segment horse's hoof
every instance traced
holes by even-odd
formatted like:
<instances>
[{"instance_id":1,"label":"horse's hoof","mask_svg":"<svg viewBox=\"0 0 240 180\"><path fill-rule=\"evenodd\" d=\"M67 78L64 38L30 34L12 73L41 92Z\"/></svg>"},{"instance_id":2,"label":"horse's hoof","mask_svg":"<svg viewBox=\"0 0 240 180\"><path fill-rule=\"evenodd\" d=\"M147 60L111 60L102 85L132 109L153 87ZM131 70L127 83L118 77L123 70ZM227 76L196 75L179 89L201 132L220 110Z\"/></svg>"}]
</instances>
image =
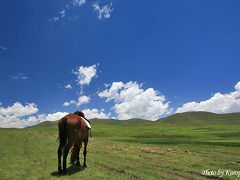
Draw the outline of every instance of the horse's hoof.
<instances>
[{"instance_id":1,"label":"horse's hoof","mask_svg":"<svg viewBox=\"0 0 240 180\"><path fill-rule=\"evenodd\" d=\"M64 175L68 175L68 173L65 169L65 172L64 170L62 174Z\"/></svg>"},{"instance_id":2,"label":"horse's hoof","mask_svg":"<svg viewBox=\"0 0 240 180\"><path fill-rule=\"evenodd\" d=\"M62 172L62 169L58 169L58 173L61 174L62 174L63 170Z\"/></svg>"}]
</instances>

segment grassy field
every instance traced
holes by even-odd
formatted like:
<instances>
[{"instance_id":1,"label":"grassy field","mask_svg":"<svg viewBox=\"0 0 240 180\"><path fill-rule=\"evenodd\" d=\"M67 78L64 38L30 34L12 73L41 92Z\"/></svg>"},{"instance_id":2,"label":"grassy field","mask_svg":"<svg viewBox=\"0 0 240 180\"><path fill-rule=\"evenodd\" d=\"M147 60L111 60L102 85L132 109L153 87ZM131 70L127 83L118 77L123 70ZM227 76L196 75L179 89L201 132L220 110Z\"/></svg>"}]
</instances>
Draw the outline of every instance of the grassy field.
<instances>
[{"instance_id":1,"label":"grassy field","mask_svg":"<svg viewBox=\"0 0 240 180\"><path fill-rule=\"evenodd\" d=\"M57 171L57 127L55 126L39 126L23 129L0 129L0 179L105 179L236 179L240 178L240 128L237 115L229 115L232 116L237 116L228 123L214 123L195 125L200 114L192 115L190 119L188 114L179 118L180 123L173 123L175 115L167 121L166 119L154 122L135 125L131 122L131 127L113 123L107 124L103 121L99 123L95 122L92 129L93 138L90 138L88 149L87 160L88 168L83 169L70 164L68 159L68 167L69 175L65 176L60 176ZM228 116L223 118L219 116L220 121L224 122L228 120ZM209 173L204 175L204 171L209 170ZM82 164L82 152L80 158ZM205 116L204 120L208 122ZM213 122L210 118L209 122Z\"/></svg>"}]
</instances>

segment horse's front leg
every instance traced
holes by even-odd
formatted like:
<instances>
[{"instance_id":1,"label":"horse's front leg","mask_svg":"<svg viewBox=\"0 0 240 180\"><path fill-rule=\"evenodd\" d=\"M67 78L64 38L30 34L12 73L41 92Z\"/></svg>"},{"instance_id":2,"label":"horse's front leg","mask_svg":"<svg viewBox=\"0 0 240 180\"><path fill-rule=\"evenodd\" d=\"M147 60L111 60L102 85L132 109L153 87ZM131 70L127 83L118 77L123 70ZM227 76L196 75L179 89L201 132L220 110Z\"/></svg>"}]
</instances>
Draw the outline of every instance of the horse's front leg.
<instances>
[{"instance_id":1,"label":"horse's front leg","mask_svg":"<svg viewBox=\"0 0 240 180\"><path fill-rule=\"evenodd\" d=\"M83 167L87 167L86 162L87 149L88 139L84 141L84 149L83 153L84 157L84 162Z\"/></svg>"}]
</instances>

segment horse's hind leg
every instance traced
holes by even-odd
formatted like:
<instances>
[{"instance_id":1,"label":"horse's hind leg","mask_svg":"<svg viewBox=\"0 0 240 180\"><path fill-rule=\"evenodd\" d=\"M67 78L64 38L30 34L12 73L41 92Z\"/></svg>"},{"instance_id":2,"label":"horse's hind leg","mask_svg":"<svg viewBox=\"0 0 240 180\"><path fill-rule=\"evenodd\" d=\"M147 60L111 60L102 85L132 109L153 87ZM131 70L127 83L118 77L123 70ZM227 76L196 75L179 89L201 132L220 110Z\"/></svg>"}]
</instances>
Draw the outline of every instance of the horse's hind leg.
<instances>
[{"instance_id":1,"label":"horse's hind leg","mask_svg":"<svg viewBox=\"0 0 240 180\"><path fill-rule=\"evenodd\" d=\"M84 162L83 167L87 167L86 162L87 148L88 140L85 140L84 143L84 149L83 153L84 157Z\"/></svg>"},{"instance_id":2,"label":"horse's hind leg","mask_svg":"<svg viewBox=\"0 0 240 180\"><path fill-rule=\"evenodd\" d=\"M62 172L61 163L62 149L60 143L59 146L57 153L58 155L58 172L61 173Z\"/></svg>"},{"instance_id":3,"label":"horse's hind leg","mask_svg":"<svg viewBox=\"0 0 240 180\"><path fill-rule=\"evenodd\" d=\"M63 156L63 173L66 174L67 173L66 164L67 156L70 149L72 145L72 142L68 142L68 143L64 149Z\"/></svg>"},{"instance_id":4,"label":"horse's hind leg","mask_svg":"<svg viewBox=\"0 0 240 180\"><path fill-rule=\"evenodd\" d=\"M82 142L78 143L77 142L77 146L76 153L77 161L76 165L79 166L80 166L80 164L79 155L82 144Z\"/></svg>"}]
</instances>

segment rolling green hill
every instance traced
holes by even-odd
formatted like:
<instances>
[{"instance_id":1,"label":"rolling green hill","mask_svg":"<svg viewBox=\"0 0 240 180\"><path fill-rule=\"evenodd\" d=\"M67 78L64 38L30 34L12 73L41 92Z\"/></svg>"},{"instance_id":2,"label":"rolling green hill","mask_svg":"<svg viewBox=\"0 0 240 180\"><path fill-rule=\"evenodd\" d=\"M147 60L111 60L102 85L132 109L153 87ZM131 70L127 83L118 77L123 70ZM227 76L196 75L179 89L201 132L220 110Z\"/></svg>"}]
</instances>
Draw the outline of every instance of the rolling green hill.
<instances>
[{"instance_id":1,"label":"rolling green hill","mask_svg":"<svg viewBox=\"0 0 240 180\"><path fill-rule=\"evenodd\" d=\"M116 125L127 126L131 126L147 123L153 122L152 121L141 119L133 118L135 119L123 120L107 119L101 119L93 118L95 119L90 119L91 124L99 124L99 123L103 124ZM31 127L42 127L57 126L58 121L47 121L40 123L34 126Z\"/></svg>"},{"instance_id":2,"label":"rolling green hill","mask_svg":"<svg viewBox=\"0 0 240 180\"><path fill-rule=\"evenodd\" d=\"M44 122L34 127L19 129L1 129L0 134L0 162L1 166L0 171L0 179L12 179L16 180L29 179L57 180L68 179L84 179L88 180L97 179L117 179L121 180L130 179L150 179L154 180L165 179L172 180L181 179L188 180L195 179L199 180L214 179L239 179L237 173L230 176L229 172L239 172L240 166L240 155L239 151L240 143L240 132L239 119L239 113L221 115L203 112L192 112L172 115L154 122L136 119L124 121L114 120L92 120L92 128L93 138L89 138L87 161L88 168L77 167L76 165L71 165L68 156L67 161L68 175L64 176L57 172L57 152L58 144L56 140L58 136L57 122ZM223 170L223 174L206 175L203 171L208 170L213 171ZM80 160L82 164L83 158L81 149ZM124 126L124 123L130 124L132 126ZM132 125L139 122L142 124Z\"/></svg>"},{"instance_id":3,"label":"rolling green hill","mask_svg":"<svg viewBox=\"0 0 240 180\"><path fill-rule=\"evenodd\" d=\"M162 119L159 119L157 122L167 123L179 125L193 126L198 125L240 125L240 113L219 114L218 114L207 112L186 112L184 113L177 113Z\"/></svg>"},{"instance_id":4,"label":"rolling green hill","mask_svg":"<svg viewBox=\"0 0 240 180\"><path fill-rule=\"evenodd\" d=\"M128 126L132 126L141 124L148 123L152 122L152 121L141 119L133 118L135 119L123 120L107 119L93 119L89 120L92 121L90 122L94 124L98 123L102 123L112 125L117 125Z\"/></svg>"},{"instance_id":5,"label":"rolling green hill","mask_svg":"<svg viewBox=\"0 0 240 180\"><path fill-rule=\"evenodd\" d=\"M99 124L99 123L103 124L114 125L129 126L133 126L148 123L154 123L152 124L161 123L166 123L178 125L194 126L205 125L240 125L240 113L219 114L212 113L208 112L185 112L183 113L177 113L169 116L165 118L160 119L154 122L152 121L141 119L137 119L137 118L126 120L106 119L99 119L95 118L90 120L92 124ZM34 127L44 127L55 126L57 125L57 121L52 122L50 121L46 121L33 126Z\"/></svg>"}]
</instances>

